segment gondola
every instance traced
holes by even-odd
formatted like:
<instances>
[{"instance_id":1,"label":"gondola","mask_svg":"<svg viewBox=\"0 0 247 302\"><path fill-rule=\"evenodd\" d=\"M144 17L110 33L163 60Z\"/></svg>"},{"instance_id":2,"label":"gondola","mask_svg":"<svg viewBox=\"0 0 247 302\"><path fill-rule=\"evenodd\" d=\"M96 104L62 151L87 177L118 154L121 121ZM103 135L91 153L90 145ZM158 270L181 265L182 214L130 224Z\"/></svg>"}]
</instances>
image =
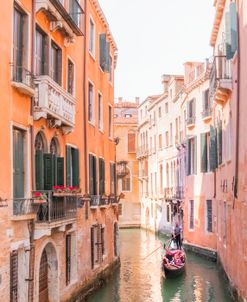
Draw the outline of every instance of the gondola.
<instances>
[{"instance_id":1,"label":"gondola","mask_svg":"<svg viewBox=\"0 0 247 302\"><path fill-rule=\"evenodd\" d=\"M185 272L186 260L186 255L183 249L181 250L173 248L170 248L169 245L162 260L162 267L165 274L165 277L169 278L176 277L180 275ZM180 259L179 264L177 264L174 258L175 257L179 257ZM174 255L178 254L177 255L177 256Z\"/></svg>"}]
</instances>

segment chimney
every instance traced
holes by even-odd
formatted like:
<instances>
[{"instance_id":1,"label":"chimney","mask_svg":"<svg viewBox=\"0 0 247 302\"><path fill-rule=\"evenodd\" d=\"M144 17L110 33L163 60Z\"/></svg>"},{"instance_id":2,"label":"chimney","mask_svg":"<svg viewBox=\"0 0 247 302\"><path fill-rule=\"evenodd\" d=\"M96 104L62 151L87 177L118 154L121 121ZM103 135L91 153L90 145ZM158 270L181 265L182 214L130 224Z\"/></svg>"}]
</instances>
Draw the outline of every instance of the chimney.
<instances>
[{"instance_id":1,"label":"chimney","mask_svg":"<svg viewBox=\"0 0 247 302\"><path fill-rule=\"evenodd\" d=\"M135 97L135 102L138 106L140 102L140 98L139 97Z\"/></svg>"},{"instance_id":2,"label":"chimney","mask_svg":"<svg viewBox=\"0 0 247 302\"><path fill-rule=\"evenodd\" d=\"M164 90L164 92L167 92L168 90L168 83L170 79L170 75L165 74L163 75L162 76L162 82Z\"/></svg>"},{"instance_id":3,"label":"chimney","mask_svg":"<svg viewBox=\"0 0 247 302\"><path fill-rule=\"evenodd\" d=\"M118 103L121 104L123 100L123 98L122 97L118 97Z\"/></svg>"}]
</instances>

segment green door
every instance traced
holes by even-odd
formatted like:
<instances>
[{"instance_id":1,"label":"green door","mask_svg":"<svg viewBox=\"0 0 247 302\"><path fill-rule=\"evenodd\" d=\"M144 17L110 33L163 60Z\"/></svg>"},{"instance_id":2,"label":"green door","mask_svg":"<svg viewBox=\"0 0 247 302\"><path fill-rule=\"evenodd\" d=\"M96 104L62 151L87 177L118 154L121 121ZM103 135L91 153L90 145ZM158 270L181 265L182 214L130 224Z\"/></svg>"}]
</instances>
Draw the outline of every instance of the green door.
<instances>
[{"instance_id":1,"label":"green door","mask_svg":"<svg viewBox=\"0 0 247 302\"><path fill-rule=\"evenodd\" d=\"M24 196L24 181L25 177L24 164L24 131L19 130L14 128L13 133L13 180L14 194L14 198L23 198Z\"/></svg>"}]
</instances>

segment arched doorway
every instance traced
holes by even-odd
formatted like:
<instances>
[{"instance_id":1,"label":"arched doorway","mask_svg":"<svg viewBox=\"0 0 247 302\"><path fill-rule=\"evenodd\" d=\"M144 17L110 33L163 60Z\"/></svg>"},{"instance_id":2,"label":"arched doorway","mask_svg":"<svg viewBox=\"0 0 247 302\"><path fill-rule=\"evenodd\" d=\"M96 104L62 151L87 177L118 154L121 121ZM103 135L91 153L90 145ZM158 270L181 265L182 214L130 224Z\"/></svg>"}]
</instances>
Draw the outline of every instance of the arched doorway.
<instances>
[{"instance_id":1,"label":"arched doorway","mask_svg":"<svg viewBox=\"0 0 247 302\"><path fill-rule=\"evenodd\" d=\"M49 302L47 301L58 302L59 300L58 276L58 266L57 255L54 247L52 243L48 243L43 250L40 261L39 274L39 302Z\"/></svg>"}]
</instances>

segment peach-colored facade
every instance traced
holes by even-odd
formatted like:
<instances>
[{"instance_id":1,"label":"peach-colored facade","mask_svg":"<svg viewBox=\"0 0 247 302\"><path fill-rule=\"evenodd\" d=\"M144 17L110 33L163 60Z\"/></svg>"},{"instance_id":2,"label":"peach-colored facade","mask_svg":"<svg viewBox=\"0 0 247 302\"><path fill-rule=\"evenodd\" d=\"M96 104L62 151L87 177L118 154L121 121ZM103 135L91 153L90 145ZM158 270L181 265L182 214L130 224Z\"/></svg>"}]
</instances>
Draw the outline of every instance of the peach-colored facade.
<instances>
[{"instance_id":1,"label":"peach-colored facade","mask_svg":"<svg viewBox=\"0 0 247 302\"><path fill-rule=\"evenodd\" d=\"M119 227L140 227L141 210L139 198L139 185L138 170L139 172L138 162L136 158L137 136L137 131L138 113L137 109L139 104L139 100L137 97L135 103L123 101L122 98L118 98L118 102L115 103L114 116L114 135L119 141L116 147L117 176L118 180L118 195L123 192L124 197L119 205Z\"/></svg>"},{"instance_id":2,"label":"peach-colored facade","mask_svg":"<svg viewBox=\"0 0 247 302\"><path fill-rule=\"evenodd\" d=\"M118 230L115 164L115 148L113 131L114 83L114 69L116 62L116 46L98 1L17 0L15 1L1 1L0 12L2 28L0 35L2 42L1 50L2 66L0 76L0 86L2 94L2 103L0 135L1 139L0 206L1 240L0 301L68 301L76 295L102 271L118 262Z\"/></svg>"}]
</instances>

